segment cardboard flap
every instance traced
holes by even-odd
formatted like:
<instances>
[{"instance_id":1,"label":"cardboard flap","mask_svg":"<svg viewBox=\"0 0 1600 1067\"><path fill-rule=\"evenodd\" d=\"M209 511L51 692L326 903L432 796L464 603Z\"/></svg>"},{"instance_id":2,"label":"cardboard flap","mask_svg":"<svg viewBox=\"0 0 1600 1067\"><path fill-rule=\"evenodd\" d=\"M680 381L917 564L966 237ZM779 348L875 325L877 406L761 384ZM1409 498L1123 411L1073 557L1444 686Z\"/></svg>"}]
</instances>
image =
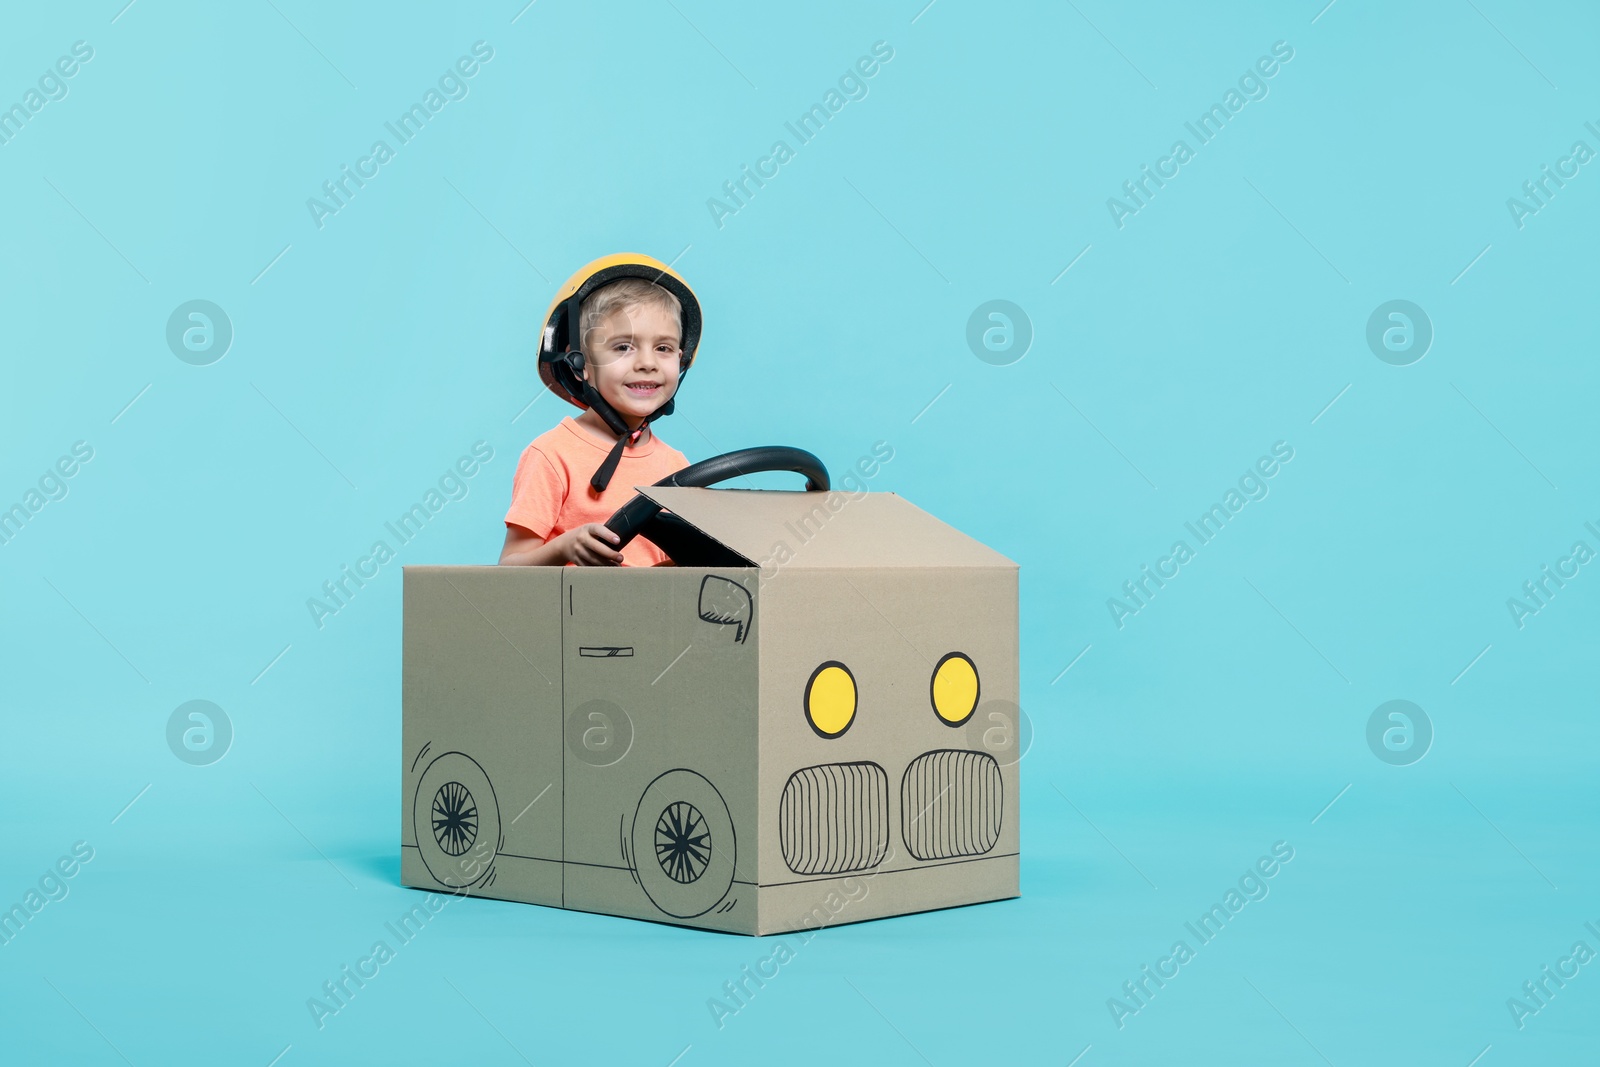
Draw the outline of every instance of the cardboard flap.
<instances>
[{"instance_id":1,"label":"cardboard flap","mask_svg":"<svg viewBox=\"0 0 1600 1067\"><path fill-rule=\"evenodd\" d=\"M786 566L809 568L872 567L1015 567L1016 563L892 493L851 494L844 492L815 493L767 490L641 486L636 490L757 565L776 557L787 556Z\"/></svg>"}]
</instances>

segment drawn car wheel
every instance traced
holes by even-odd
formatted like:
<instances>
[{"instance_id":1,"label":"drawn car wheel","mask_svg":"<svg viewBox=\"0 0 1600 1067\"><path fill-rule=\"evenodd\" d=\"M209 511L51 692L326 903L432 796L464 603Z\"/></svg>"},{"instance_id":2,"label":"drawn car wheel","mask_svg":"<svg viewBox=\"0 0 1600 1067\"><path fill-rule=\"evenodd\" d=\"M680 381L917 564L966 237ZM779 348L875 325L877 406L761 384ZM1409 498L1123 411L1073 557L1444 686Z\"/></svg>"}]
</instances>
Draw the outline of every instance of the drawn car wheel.
<instances>
[{"instance_id":1,"label":"drawn car wheel","mask_svg":"<svg viewBox=\"0 0 1600 1067\"><path fill-rule=\"evenodd\" d=\"M663 913L678 918L693 918L709 911L725 898L733 882L736 850L732 818L722 797L707 779L691 770L675 769L658 776L644 791L634 819L631 835L633 861L641 885L649 898Z\"/></svg>"},{"instance_id":2,"label":"drawn car wheel","mask_svg":"<svg viewBox=\"0 0 1600 1067\"><path fill-rule=\"evenodd\" d=\"M480 882L491 866L499 845L501 826L496 796L486 773L476 761L460 752L446 752L433 759L420 777L413 802L413 827L419 851L427 870L442 885L458 889Z\"/></svg>"}]
</instances>

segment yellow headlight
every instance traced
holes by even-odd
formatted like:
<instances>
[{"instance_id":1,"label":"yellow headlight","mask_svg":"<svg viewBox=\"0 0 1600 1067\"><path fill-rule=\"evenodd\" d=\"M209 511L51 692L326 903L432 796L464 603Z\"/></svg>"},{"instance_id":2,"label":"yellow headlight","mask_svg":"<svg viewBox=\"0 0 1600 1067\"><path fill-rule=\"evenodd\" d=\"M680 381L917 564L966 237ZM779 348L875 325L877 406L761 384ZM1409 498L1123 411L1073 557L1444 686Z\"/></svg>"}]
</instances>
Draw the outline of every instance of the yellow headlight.
<instances>
[{"instance_id":1,"label":"yellow headlight","mask_svg":"<svg viewBox=\"0 0 1600 1067\"><path fill-rule=\"evenodd\" d=\"M856 685L853 676L845 665L836 661L826 661L812 673L805 690L804 703L807 720L814 731L824 738L835 738L843 734L852 723L857 703Z\"/></svg>"},{"instance_id":2,"label":"yellow headlight","mask_svg":"<svg viewBox=\"0 0 1600 1067\"><path fill-rule=\"evenodd\" d=\"M940 659L933 672L930 688L933 707L942 721L951 726L960 726L970 718L977 705L979 692L979 680L975 666L969 657L959 652L950 652Z\"/></svg>"}]
</instances>

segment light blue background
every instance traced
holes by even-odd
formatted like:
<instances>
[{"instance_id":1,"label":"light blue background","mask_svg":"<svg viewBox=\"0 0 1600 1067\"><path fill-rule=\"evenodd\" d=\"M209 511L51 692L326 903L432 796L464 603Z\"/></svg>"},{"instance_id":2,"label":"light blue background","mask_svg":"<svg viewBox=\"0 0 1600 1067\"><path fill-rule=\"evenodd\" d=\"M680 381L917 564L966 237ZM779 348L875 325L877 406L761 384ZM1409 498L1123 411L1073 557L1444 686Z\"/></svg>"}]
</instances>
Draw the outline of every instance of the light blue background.
<instances>
[{"instance_id":1,"label":"light blue background","mask_svg":"<svg viewBox=\"0 0 1600 1067\"><path fill-rule=\"evenodd\" d=\"M1473 2L985 5L943 0L783 9L701 0L629 4L317 5L295 0L215 5L112 1L13 8L0 41L0 104L20 97L78 39L95 55L0 152L6 385L0 392L0 506L10 506L78 439L95 455L0 553L4 758L0 904L10 905L79 839L96 855L0 954L8 1060L84 1063L813 1063L1553 1064L1594 1060L1600 964L1590 964L1519 1031L1505 1002L1600 923L1594 684L1600 580L1588 566L1520 630L1505 602L1600 520L1594 432L1593 251L1600 183L1591 163L1519 230L1505 202L1600 120L1589 5ZM397 885L401 564L492 562L518 452L564 412L536 387L533 340L555 284L591 257L628 248L675 261L703 298L706 341L662 436L694 458L768 442L809 447L840 472L881 439L896 451L876 481L1021 563L1023 704L1037 731L1023 768L1021 900L826 930L720 1030L705 1003L773 943L499 902L456 902L319 1031L305 1003L421 898ZM304 604L480 439L495 458L346 608L317 629ZM1106 1005L1278 840L1296 850L1270 887L1120 1030ZM1105 603L1280 439L1295 459L1121 630ZM321 230L304 204L479 39L495 57ZM895 58L736 215L716 226L706 204L880 39ZM1279 40L1294 59L1121 230L1107 205ZM224 707L237 734L222 762L195 768L172 757L163 732L173 708L197 697ZM1368 314L1397 297L1421 304L1437 332L1425 359L1395 368L1366 348ZM1390 767L1366 747L1367 716L1395 697L1423 706L1437 734L1420 763ZM227 357L198 368L166 348L166 318L192 298L219 303L236 329ZM993 298L1024 307L1036 336L1020 362L993 367L966 346L967 316Z\"/></svg>"}]
</instances>

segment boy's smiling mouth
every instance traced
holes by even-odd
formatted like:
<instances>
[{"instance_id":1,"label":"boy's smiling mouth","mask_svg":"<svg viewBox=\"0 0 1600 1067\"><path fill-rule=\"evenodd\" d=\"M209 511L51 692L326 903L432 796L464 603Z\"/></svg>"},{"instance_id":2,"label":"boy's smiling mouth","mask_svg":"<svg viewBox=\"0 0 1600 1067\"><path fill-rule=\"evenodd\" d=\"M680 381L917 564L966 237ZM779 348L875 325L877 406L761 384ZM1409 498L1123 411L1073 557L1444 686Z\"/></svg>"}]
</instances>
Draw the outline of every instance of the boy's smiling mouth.
<instances>
[{"instance_id":1,"label":"boy's smiling mouth","mask_svg":"<svg viewBox=\"0 0 1600 1067\"><path fill-rule=\"evenodd\" d=\"M662 387L662 383L651 381L638 381L625 383L624 387L627 392L638 397L647 397L654 396Z\"/></svg>"}]
</instances>

